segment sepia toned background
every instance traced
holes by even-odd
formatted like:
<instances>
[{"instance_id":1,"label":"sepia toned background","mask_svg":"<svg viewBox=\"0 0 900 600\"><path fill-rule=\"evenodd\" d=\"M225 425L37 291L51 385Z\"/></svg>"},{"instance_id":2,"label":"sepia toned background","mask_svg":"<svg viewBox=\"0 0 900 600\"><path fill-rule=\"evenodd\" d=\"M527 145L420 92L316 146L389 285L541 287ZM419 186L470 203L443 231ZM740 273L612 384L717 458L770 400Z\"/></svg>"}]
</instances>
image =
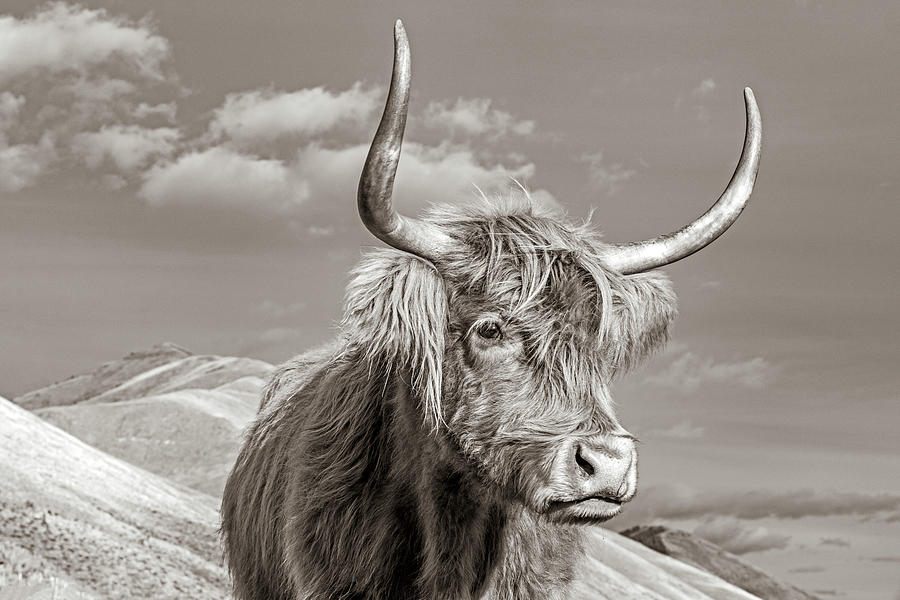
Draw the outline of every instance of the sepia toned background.
<instances>
[{"instance_id":1,"label":"sepia toned background","mask_svg":"<svg viewBox=\"0 0 900 600\"><path fill-rule=\"evenodd\" d=\"M383 102L390 70L393 20L403 18L414 54L411 117L394 199L402 212L415 213L430 202L464 201L476 192L506 193L515 177L538 198L582 219L589 214L612 242L642 238L678 228L709 206L726 184L739 155L744 127L742 88L749 84L759 100L765 133L759 181L749 208L735 227L707 250L667 269L679 292L681 313L668 348L616 386L622 422L642 439L642 492L612 529L655 520L689 530L824 598L888 599L900 592L900 342L900 207L898 203L900 7L894 2L614 3L358 3L181 1L36 3L5 0L0 11L0 395L10 398L157 342L170 341L199 352L281 361L334 335L347 273L365 247L376 246L354 212L356 181Z\"/></svg>"}]
</instances>

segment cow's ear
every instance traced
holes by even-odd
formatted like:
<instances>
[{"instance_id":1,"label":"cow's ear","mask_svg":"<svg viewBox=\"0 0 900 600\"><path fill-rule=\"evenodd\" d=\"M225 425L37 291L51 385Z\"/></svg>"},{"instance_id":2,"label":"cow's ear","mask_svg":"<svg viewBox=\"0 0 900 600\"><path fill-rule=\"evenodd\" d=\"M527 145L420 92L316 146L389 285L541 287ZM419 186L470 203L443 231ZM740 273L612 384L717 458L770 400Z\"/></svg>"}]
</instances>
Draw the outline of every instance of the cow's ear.
<instances>
[{"instance_id":1,"label":"cow's ear","mask_svg":"<svg viewBox=\"0 0 900 600\"><path fill-rule=\"evenodd\" d=\"M373 376L400 376L405 378L421 404L427 422L434 427L442 421L440 404L444 345L448 319L447 296L443 279L431 264L413 255L393 250L380 250L368 254L355 269L348 287L342 328L346 337L347 348L354 356L367 362Z\"/></svg>"},{"instance_id":2,"label":"cow's ear","mask_svg":"<svg viewBox=\"0 0 900 600\"><path fill-rule=\"evenodd\" d=\"M668 327L677 315L677 300L671 282L665 274L658 270L633 275L609 277L611 309L606 328L608 359L614 375L623 373L636 365L654 350L663 346L668 339Z\"/></svg>"}]
</instances>

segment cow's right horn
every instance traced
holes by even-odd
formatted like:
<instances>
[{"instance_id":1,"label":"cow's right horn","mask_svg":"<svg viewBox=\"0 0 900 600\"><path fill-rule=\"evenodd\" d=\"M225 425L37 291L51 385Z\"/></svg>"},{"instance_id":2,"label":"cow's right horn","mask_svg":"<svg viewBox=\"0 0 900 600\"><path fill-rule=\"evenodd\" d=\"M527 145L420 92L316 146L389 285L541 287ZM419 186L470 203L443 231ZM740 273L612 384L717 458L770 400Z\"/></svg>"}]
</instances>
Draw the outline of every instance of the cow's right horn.
<instances>
[{"instance_id":1,"label":"cow's right horn","mask_svg":"<svg viewBox=\"0 0 900 600\"><path fill-rule=\"evenodd\" d=\"M376 237L396 248L434 261L453 245L451 238L433 224L401 215L393 208L392 201L393 184L400 156L408 109L410 81L410 52L406 33L401 20L396 21L394 31L394 57L391 83L383 115L368 154L358 187L358 210L363 223Z\"/></svg>"}]
</instances>

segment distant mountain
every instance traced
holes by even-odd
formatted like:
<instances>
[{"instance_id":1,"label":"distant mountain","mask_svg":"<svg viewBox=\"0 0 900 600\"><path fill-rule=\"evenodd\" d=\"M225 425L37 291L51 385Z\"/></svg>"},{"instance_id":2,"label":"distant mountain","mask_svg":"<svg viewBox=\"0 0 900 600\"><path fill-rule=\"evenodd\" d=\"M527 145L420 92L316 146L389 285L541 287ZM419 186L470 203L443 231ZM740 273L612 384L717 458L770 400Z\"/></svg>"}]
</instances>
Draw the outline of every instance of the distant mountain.
<instances>
[{"instance_id":1,"label":"distant mountain","mask_svg":"<svg viewBox=\"0 0 900 600\"><path fill-rule=\"evenodd\" d=\"M622 532L623 535L635 540L656 551L702 569L723 579L766 600L817 600L814 596L772 577L760 570L744 562L736 556L707 541L687 532L656 525L633 527Z\"/></svg>"},{"instance_id":2,"label":"distant mountain","mask_svg":"<svg viewBox=\"0 0 900 600\"><path fill-rule=\"evenodd\" d=\"M104 598L175 598L222 599L229 595L230 587L225 569L221 566L221 550L216 536L218 500L142 470L95 449L6 400L0 399L0 486L0 576L10 576L10 569L26 577L35 574L74 583L76 588Z\"/></svg>"},{"instance_id":3,"label":"distant mountain","mask_svg":"<svg viewBox=\"0 0 900 600\"><path fill-rule=\"evenodd\" d=\"M174 344L163 343L144 351L134 352L121 359L104 364L89 373L73 376L63 381L25 394L14 399L15 403L30 410L50 406L77 404L96 396L130 379L134 376L158 366L169 363L174 360L190 356L191 352Z\"/></svg>"},{"instance_id":4,"label":"distant mountain","mask_svg":"<svg viewBox=\"0 0 900 600\"><path fill-rule=\"evenodd\" d=\"M92 373L67 380L79 385L57 384L22 396L16 401L27 406L38 398L44 406L33 408L35 414L93 446L147 470L218 497L239 449L242 431L255 415L264 381L273 368L270 364L253 359L192 354L172 344L165 344L107 363Z\"/></svg>"}]
</instances>

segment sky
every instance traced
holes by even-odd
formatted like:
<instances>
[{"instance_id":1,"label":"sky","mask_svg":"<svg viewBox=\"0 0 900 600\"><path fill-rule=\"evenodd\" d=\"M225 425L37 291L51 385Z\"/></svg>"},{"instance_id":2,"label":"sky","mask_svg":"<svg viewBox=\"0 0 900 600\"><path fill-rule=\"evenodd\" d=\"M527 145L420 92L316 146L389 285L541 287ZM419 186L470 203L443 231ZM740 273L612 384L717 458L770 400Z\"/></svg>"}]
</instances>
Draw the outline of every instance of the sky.
<instances>
[{"instance_id":1,"label":"sky","mask_svg":"<svg viewBox=\"0 0 900 600\"><path fill-rule=\"evenodd\" d=\"M477 192L505 193L515 177L539 199L562 207L576 220L589 215L611 242L643 239L676 229L706 209L724 188L738 159L744 132L743 86L753 87L763 117L764 141L759 179L749 207L734 227L709 248L668 268L680 298L680 313L668 348L615 386L620 418L641 440L641 493L613 528L654 520L689 529L819 596L866 600L900 597L900 374L900 249L898 204L900 7L896 2L619 2L517 3L122 1L41 4L6 0L0 9L0 395L12 397L161 341L172 341L201 353L253 356L276 363L335 335L348 270L375 241L365 232L355 212L355 188L390 77L393 19L403 18L412 46L413 74L410 120L394 196L400 211L413 215L430 203L465 201Z\"/></svg>"}]
</instances>

